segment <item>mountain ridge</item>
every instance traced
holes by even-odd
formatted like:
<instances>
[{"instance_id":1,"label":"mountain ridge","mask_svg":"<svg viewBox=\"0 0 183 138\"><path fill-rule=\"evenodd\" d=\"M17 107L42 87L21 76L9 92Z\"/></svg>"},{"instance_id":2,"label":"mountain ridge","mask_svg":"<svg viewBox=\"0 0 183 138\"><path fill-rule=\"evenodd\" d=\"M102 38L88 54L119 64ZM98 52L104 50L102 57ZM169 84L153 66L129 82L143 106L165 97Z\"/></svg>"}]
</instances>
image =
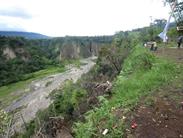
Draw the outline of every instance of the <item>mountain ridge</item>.
<instances>
[{"instance_id":1,"label":"mountain ridge","mask_svg":"<svg viewBox=\"0 0 183 138\"><path fill-rule=\"evenodd\" d=\"M30 32L16 31L0 31L0 36L15 37L23 37L27 39L47 39L51 38L51 37L38 33Z\"/></svg>"}]
</instances>

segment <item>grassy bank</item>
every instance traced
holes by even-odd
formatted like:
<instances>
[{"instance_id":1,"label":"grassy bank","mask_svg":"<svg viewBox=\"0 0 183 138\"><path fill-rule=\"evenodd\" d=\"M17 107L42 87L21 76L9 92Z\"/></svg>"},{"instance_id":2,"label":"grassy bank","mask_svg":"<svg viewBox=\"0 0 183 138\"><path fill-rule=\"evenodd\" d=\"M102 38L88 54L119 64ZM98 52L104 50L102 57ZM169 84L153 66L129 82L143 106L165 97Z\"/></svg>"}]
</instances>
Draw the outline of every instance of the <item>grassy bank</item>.
<instances>
[{"instance_id":1,"label":"grassy bank","mask_svg":"<svg viewBox=\"0 0 183 138\"><path fill-rule=\"evenodd\" d=\"M160 59L156 57L151 53L145 49L137 46L131 53L129 57L125 61L123 68L120 74L117 78L113 85L114 86L112 91L113 95L110 100L103 97L99 97L101 102L101 106L90 111L85 114L85 122L79 122L75 123L74 131L75 133L75 137L79 138L88 137L103 137L102 133L105 129L109 130L105 137L123 137L125 125L123 120L125 115L135 107L143 96L148 95L152 91L163 85L167 84L173 80L180 74L181 70L180 66L165 60Z\"/></svg>"},{"instance_id":2,"label":"grassy bank","mask_svg":"<svg viewBox=\"0 0 183 138\"><path fill-rule=\"evenodd\" d=\"M46 69L42 70L32 73L24 75L23 80L16 83L14 83L4 86L0 87L0 99L2 106L4 106L8 104L8 103L14 99L19 98L17 97L21 96L21 93L15 94L17 93L12 93L15 92L21 89L24 89L34 80L40 79L46 76L65 71L65 67L53 66L51 66Z\"/></svg>"},{"instance_id":3,"label":"grassy bank","mask_svg":"<svg viewBox=\"0 0 183 138\"><path fill-rule=\"evenodd\" d=\"M89 91L85 88L86 84L91 84L90 81L94 81L95 76L98 72L95 67L95 71L91 74L87 74L87 80L83 75L82 79L75 84L71 82L67 82L64 87L60 90L55 91L53 95L54 102L47 110L41 111L37 114L38 122L36 118L28 124L28 130L23 134L18 134L18 136L25 137L29 137L34 134L38 132L41 127L42 129L42 133L48 136L55 134L56 131L62 129L54 124L60 124L62 128L66 126L68 132L76 137L76 138L103 137L102 133L105 129L109 130L105 137L112 137L119 138L123 137L126 126L124 118L131 111L138 105L143 96L145 96L151 93L156 89L171 82L183 73L180 66L176 64L157 57L152 53L148 50L138 46L135 46L130 53L130 54L125 60L122 66L122 70L118 76L113 83L113 88L110 96L106 92L106 96L98 96L99 101L96 102L97 107L93 104L91 108L86 109L86 114L84 110L84 112L80 112L84 104L86 107L89 101L94 102L94 98L93 101L90 96L92 92L91 90L95 85L91 86ZM50 119L50 117L55 117L58 119ZM78 121L79 117L82 121ZM63 121L60 117L65 119Z\"/></svg>"}]
</instances>

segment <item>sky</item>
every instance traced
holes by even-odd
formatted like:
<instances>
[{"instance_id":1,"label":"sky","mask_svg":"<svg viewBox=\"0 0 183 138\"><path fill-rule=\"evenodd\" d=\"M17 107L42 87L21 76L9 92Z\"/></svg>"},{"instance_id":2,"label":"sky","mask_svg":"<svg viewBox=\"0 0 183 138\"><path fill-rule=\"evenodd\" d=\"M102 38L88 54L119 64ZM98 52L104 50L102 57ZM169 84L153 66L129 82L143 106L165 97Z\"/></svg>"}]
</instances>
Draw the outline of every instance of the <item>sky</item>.
<instances>
[{"instance_id":1,"label":"sky","mask_svg":"<svg viewBox=\"0 0 183 138\"><path fill-rule=\"evenodd\" d=\"M0 0L0 30L11 31L22 31L35 32L50 36L85 36L108 35L112 35L116 32L129 30L146 26L150 24L151 20L158 19L168 19L170 11L169 5L165 6L162 0Z\"/></svg>"}]
</instances>

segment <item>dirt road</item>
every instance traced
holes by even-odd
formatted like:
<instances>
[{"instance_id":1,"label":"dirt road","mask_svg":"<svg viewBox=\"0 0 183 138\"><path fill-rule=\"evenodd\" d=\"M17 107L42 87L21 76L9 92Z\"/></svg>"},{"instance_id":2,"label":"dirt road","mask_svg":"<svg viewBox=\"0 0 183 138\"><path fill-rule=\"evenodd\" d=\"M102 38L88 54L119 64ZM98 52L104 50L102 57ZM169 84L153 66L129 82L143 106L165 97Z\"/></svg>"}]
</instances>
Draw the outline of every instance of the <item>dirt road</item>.
<instances>
[{"instance_id":1,"label":"dirt road","mask_svg":"<svg viewBox=\"0 0 183 138\"><path fill-rule=\"evenodd\" d=\"M49 94L54 90L59 88L59 87L63 85L65 80L70 80L71 78L74 82L78 80L81 76L81 75L86 73L96 64L91 60L96 58L97 57L92 57L94 58L90 58L81 60L81 63L85 63L79 67L81 68L73 67L74 66L68 67L71 69L69 69L65 72L54 75L49 76L37 81L33 82L30 85L28 89L30 90L29 94L22 96L18 101L14 102L9 106L6 109L6 111L11 112L18 110L14 115L13 124L12 128L16 130L17 131L21 131L23 126L23 121L28 122L33 119L38 111L42 109L46 109L51 103L52 102L50 98L49 99Z\"/></svg>"}]
</instances>

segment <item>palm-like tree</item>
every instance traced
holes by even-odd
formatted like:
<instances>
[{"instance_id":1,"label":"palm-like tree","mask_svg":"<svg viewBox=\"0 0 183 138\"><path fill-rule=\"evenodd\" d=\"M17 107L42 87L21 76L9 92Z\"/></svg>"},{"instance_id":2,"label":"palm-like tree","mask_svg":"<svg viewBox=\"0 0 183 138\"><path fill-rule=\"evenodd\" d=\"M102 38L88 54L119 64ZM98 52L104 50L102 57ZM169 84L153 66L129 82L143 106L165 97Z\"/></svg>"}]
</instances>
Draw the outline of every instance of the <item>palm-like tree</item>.
<instances>
[{"instance_id":1,"label":"palm-like tree","mask_svg":"<svg viewBox=\"0 0 183 138\"><path fill-rule=\"evenodd\" d=\"M169 3L170 6L173 13L173 15L177 24L177 30L183 32L183 0L164 0L168 3Z\"/></svg>"}]
</instances>

